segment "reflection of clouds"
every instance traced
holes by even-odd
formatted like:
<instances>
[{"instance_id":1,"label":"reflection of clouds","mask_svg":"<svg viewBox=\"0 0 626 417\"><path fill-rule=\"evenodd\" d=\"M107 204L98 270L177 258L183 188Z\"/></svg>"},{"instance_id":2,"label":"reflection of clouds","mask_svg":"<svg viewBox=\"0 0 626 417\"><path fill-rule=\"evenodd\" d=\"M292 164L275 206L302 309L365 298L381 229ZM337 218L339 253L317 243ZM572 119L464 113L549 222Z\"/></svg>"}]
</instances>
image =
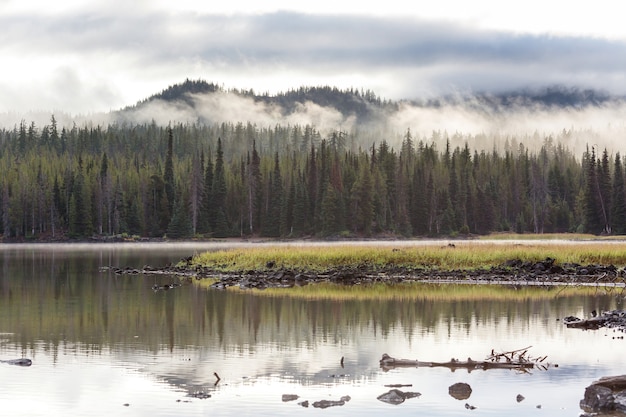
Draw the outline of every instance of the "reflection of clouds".
<instances>
[{"instance_id":1,"label":"reflection of clouds","mask_svg":"<svg viewBox=\"0 0 626 417\"><path fill-rule=\"evenodd\" d=\"M112 304L107 332L85 330L102 312L101 305L86 296L105 290L95 284L108 283L107 276L87 277L83 271L80 297L85 301L82 326L73 327L80 317L58 318L53 334L46 326L29 340L18 333L0 333L0 358L32 357L34 366L23 368L0 365L0 408L14 416L119 415L125 402L133 415L198 415L210 407L212 415L248 414L252 408L261 415L292 414L301 410L296 403L282 403L281 394L298 394L302 400L338 399L347 394L353 399L340 410L358 415L380 415L391 407L375 399L387 389L384 384L410 383L423 396L392 410L398 415L448 415L460 404L448 396L448 386L459 381L472 385L471 404L499 415L525 415L539 403L553 416L570 415L577 409L587 384L624 367L623 340L613 340L611 330L585 331L567 328L558 320L568 315L585 316L591 307L604 310L618 308L615 294L515 301L408 301L340 302L295 300L288 298L257 296L249 292L217 292L198 289L154 295L146 286L149 297L141 296L141 309L132 313L135 320L145 323L161 313L162 303L172 297L185 308L171 310L173 329L151 323L138 327L120 327L136 299L123 297L140 291L145 284L140 277L124 277L126 290L115 289L107 296L110 303L122 298L123 303ZM383 372L377 364L382 354L427 361L470 357L480 361L490 352L516 349L531 345L531 356L547 355L549 363L558 363L560 367L523 374L505 370L475 371L471 373L437 368L406 368ZM229 244L178 244L174 245L83 246L58 245L56 254L52 245L36 250L56 257L56 268L68 258L84 256L83 250L91 249L101 259L109 259L101 253L114 253L139 259L148 252L153 260L165 253L222 247ZM183 403L187 393L202 390L210 393L212 398ZM58 299L59 305L77 303L77 298ZM40 260L27 245L18 250ZM427 243L383 242L391 246ZM519 393L527 398L521 405L514 400ZM2 314L5 328L11 315ZM222 378L217 387L214 371ZM5 299L0 308L8 308ZM47 272L50 265L42 262ZM339 365L344 356L344 369Z\"/></svg>"}]
</instances>

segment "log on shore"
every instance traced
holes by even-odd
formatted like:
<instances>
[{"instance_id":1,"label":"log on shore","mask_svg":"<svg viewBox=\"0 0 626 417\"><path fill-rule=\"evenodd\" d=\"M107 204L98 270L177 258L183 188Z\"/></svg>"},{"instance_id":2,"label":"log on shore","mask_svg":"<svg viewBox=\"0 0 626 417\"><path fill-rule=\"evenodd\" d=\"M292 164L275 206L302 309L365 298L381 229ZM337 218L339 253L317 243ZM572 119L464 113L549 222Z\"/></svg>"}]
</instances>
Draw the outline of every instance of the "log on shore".
<instances>
[{"instance_id":1,"label":"log on shore","mask_svg":"<svg viewBox=\"0 0 626 417\"><path fill-rule=\"evenodd\" d=\"M399 359L391 357L387 354L383 354L380 362L380 366L384 371L400 367L445 367L453 371L457 369L467 369L470 373L472 370L505 369L530 369L534 368L535 363L527 361L506 361L502 362L488 361L476 361L469 358L465 362L454 358L447 362L428 362L416 360L404 359Z\"/></svg>"},{"instance_id":2,"label":"log on shore","mask_svg":"<svg viewBox=\"0 0 626 417\"><path fill-rule=\"evenodd\" d=\"M602 316L600 317L595 317L588 319L579 319L575 320L565 321L566 326L569 328L577 328L587 330L596 330L600 328L608 325L610 321L609 317Z\"/></svg>"}]
</instances>

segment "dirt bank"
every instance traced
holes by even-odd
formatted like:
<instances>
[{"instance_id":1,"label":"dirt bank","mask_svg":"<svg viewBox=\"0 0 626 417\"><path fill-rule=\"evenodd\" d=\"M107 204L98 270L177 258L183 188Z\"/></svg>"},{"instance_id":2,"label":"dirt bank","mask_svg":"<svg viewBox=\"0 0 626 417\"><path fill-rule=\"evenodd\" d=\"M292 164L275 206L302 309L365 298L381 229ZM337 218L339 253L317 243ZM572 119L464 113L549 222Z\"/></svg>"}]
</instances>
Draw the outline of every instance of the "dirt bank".
<instances>
[{"instance_id":1,"label":"dirt bank","mask_svg":"<svg viewBox=\"0 0 626 417\"><path fill-rule=\"evenodd\" d=\"M173 275L195 279L216 279L211 288L224 289L235 286L243 289L258 288L303 286L313 283L327 282L345 285L356 285L372 283L433 282L483 283L525 285L553 285L557 284L576 285L608 284L622 286L626 283L624 270L612 265L601 265L557 264L550 258L537 262L524 262L518 259L511 259L503 264L486 269L460 270L442 270L431 268L387 266L373 269L369 267L348 267L334 268L315 273L274 267L271 261L264 270L231 271L227 272L192 264L189 257L178 264L161 267L146 266L142 269L109 267L104 269L111 270L117 274L162 274Z\"/></svg>"}]
</instances>

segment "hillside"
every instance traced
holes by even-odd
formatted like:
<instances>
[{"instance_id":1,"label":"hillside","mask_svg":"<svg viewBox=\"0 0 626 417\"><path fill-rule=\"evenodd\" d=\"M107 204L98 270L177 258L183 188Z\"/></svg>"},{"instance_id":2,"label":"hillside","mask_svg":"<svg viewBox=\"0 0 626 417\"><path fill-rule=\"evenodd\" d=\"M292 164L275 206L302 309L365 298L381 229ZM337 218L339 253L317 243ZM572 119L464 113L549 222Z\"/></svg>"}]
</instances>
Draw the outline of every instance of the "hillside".
<instances>
[{"instance_id":1,"label":"hillside","mask_svg":"<svg viewBox=\"0 0 626 417\"><path fill-rule=\"evenodd\" d=\"M312 103L324 108L328 107L336 109L345 117L356 116L358 120L369 120L383 110L390 112L397 110L400 104L404 103L423 108L437 108L447 105L462 105L470 107L482 106L495 110L505 110L513 107L572 108L581 108L606 105L608 103L625 101L626 97L615 96L603 91L562 86L552 86L541 89L528 89L495 94L478 93L432 98L421 100L408 98L396 101L383 99L370 90L348 89L344 90L329 86L304 86L274 95L267 93L258 94L251 90L225 89L217 84L204 81L188 79L181 83L173 85L133 106L126 107L121 112L137 110L155 101L184 104L192 108L197 106L196 97L203 95L220 94L229 94L239 97L252 99L255 103L261 103L280 109L283 116L297 112L304 103Z\"/></svg>"}]
</instances>

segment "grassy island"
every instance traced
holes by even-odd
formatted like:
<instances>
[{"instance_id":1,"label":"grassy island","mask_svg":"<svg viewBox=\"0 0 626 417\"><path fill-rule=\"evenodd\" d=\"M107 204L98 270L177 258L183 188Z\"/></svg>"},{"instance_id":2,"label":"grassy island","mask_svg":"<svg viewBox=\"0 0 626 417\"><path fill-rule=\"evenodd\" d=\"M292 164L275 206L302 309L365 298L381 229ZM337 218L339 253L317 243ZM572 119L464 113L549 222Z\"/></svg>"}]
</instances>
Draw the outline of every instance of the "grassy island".
<instances>
[{"instance_id":1,"label":"grassy island","mask_svg":"<svg viewBox=\"0 0 626 417\"><path fill-rule=\"evenodd\" d=\"M226 273L251 270L262 272L280 268L300 271L321 272L338 268L353 268L368 269L374 272L396 268L411 269L431 269L441 271L487 269L505 264L512 259L517 259L523 262L535 262L550 258L555 259L555 264L610 265L622 268L626 265L626 241L608 240L582 241L584 240L524 241L476 241L429 242L425 241L403 241L368 244L367 242L305 245L295 243L277 244L265 244L248 248L244 247L202 253L193 257L191 264Z\"/></svg>"}]
</instances>

